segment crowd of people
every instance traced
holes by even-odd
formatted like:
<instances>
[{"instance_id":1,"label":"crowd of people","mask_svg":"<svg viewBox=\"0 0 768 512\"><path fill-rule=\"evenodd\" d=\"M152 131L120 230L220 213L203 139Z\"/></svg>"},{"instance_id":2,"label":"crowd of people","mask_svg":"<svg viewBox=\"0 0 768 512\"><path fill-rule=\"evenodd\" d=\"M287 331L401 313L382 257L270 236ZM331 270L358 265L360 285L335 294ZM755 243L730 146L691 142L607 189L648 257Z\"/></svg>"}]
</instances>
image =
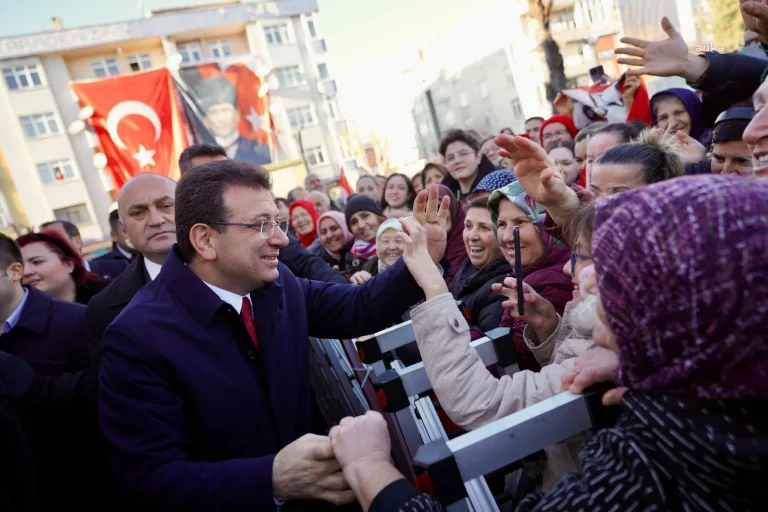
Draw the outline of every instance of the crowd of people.
<instances>
[{"instance_id":1,"label":"crowd of people","mask_svg":"<svg viewBox=\"0 0 768 512\"><path fill-rule=\"evenodd\" d=\"M66 510L324 510L354 506L373 511L443 510L434 497L421 493L391 464L389 434L383 417L375 412L323 426L310 387L308 337L351 339L389 328L410 312L420 358L442 408L456 427L468 432L564 391L580 393L597 382L615 383L602 402L621 411L617 425L549 447L535 489L516 510L758 510L764 508L761 484L768 481L768 194L768 69L764 60L738 54L693 54L666 17L663 41L624 39L620 62L632 66L624 80L625 123L596 120L579 128L567 109L553 116L528 118L524 133L485 136L457 128L444 132L439 147L440 158L416 174L361 175L352 194L337 203L328 196L325 183L313 173L285 198L274 197L268 172L254 164L230 159L223 147L191 145L180 157L181 180L148 173L136 175L121 188L110 222L114 247L104 257L85 260L77 226L56 220L15 240L0 234L0 510L18 512ZM483 364L470 342L499 326L510 328L520 371L501 376ZM768 7L741 0L746 26L768 53ZM682 76L691 88L668 88L648 98L640 95L641 75ZM632 118L646 101L652 124ZM524 315L518 307L518 276L523 282Z\"/></svg>"}]
</instances>

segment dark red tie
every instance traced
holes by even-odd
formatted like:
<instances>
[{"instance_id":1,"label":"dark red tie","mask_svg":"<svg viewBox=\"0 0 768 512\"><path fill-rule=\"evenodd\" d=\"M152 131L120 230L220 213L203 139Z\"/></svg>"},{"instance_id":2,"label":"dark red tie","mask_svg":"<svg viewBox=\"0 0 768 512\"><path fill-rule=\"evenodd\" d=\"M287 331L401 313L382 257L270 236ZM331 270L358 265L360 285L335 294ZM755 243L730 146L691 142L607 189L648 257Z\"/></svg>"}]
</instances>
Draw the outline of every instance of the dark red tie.
<instances>
[{"instance_id":1,"label":"dark red tie","mask_svg":"<svg viewBox=\"0 0 768 512\"><path fill-rule=\"evenodd\" d=\"M258 338L256 333L255 322L253 317L251 305L250 301L248 297L243 297L242 305L240 314L245 327L257 349L259 349L259 345Z\"/></svg>"}]
</instances>

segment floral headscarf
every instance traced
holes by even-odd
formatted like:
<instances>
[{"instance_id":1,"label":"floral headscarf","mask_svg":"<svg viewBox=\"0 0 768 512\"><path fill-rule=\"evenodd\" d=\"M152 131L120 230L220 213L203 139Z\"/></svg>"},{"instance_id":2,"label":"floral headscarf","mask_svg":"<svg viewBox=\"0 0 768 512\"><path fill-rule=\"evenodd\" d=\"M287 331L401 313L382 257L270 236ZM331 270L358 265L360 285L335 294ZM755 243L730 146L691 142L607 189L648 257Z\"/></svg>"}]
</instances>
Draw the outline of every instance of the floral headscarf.
<instances>
[{"instance_id":1,"label":"floral headscarf","mask_svg":"<svg viewBox=\"0 0 768 512\"><path fill-rule=\"evenodd\" d=\"M767 182L748 178L721 176L692 176L671 180L615 195L597 203L592 252L600 297L620 354L617 382L632 389L678 393L708 399L768 398L768 239Z\"/></svg>"}]
</instances>

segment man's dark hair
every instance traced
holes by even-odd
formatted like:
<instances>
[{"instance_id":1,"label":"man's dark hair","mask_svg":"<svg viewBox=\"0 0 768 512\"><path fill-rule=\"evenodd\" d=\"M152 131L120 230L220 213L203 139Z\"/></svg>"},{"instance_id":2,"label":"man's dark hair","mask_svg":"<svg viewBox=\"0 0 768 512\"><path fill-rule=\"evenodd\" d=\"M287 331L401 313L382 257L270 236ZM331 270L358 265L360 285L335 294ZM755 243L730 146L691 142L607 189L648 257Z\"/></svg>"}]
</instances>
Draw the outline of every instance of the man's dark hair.
<instances>
[{"instance_id":1,"label":"man's dark hair","mask_svg":"<svg viewBox=\"0 0 768 512\"><path fill-rule=\"evenodd\" d=\"M526 124L531 121L539 121L543 122L546 120L542 117L538 116L534 116L529 118L524 121L524 124Z\"/></svg>"},{"instance_id":2,"label":"man's dark hair","mask_svg":"<svg viewBox=\"0 0 768 512\"><path fill-rule=\"evenodd\" d=\"M305 187L299 186L289 191L289 192L287 196L287 204L290 206L296 199L296 195L295 193L300 190L302 190L306 191Z\"/></svg>"},{"instance_id":3,"label":"man's dark hair","mask_svg":"<svg viewBox=\"0 0 768 512\"><path fill-rule=\"evenodd\" d=\"M226 151L223 147L213 144L194 144L185 149L181 154L179 158L179 165L182 176L191 169L191 163L194 158L199 157L211 156L209 157L221 156L228 158Z\"/></svg>"},{"instance_id":4,"label":"man's dark hair","mask_svg":"<svg viewBox=\"0 0 768 512\"><path fill-rule=\"evenodd\" d=\"M15 263L19 263L23 265L23 257L19 246L13 239L2 233L0 233L0 270L4 273L11 264Z\"/></svg>"},{"instance_id":5,"label":"man's dark hair","mask_svg":"<svg viewBox=\"0 0 768 512\"><path fill-rule=\"evenodd\" d=\"M188 262L194 259L196 251L190 240L191 229L196 224L206 224L222 234L228 227L215 224L227 221L230 214L225 207L224 194L229 187L238 186L271 191L271 174L260 166L246 161L232 160L220 160L210 162L194 168L184 175L178 183L175 196L175 212L177 244L183 258Z\"/></svg>"},{"instance_id":6,"label":"man's dark hair","mask_svg":"<svg viewBox=\"0 0 768 512\"><path fill-rule=\"evenodd\" d=\"M113 233L117 233L118 231L120 220L119 213L117 209L110 211L109 220L110 228Z\"/></svg>"},{"instance_id":7,"label":"man's dark hair","mask_svg":"<svg viewBox=\"0 0 768 512\"><path fill-rule=\"evenodd\" d=\"M444 133L439 146L439 152L444 158L448 146L455 142L463 142L470 146L476 154L479 150L480 144L478 138L474 136L471 132L459 129L450 129Z\"/></svg>"},{"instance_id":8,"label":"man's dark hair","mask_svg":"<svg viewBox=\"0 0 768 512\"><path fill-rule=\"evenodd\" d=\"M611 123L598 130L595 135L600 134L609 133L617 135L621 144L628 143L639 136L640 132L634 125L627 123Z\"/></svg>"},{"instance_id":9,"label":"man's dark hair","mask_svg":"<svg viewBox=\"0 0 768 512\"><path fill-rule=\"evenodd\" d=\"M41 224L40 230L46 229L56 224L61 224L68 237L71 239L77 237L81 237L79 230L76 225L68 221L60 220L54 220L56 221L51 221Z\"/></svg>"}]
</instances>

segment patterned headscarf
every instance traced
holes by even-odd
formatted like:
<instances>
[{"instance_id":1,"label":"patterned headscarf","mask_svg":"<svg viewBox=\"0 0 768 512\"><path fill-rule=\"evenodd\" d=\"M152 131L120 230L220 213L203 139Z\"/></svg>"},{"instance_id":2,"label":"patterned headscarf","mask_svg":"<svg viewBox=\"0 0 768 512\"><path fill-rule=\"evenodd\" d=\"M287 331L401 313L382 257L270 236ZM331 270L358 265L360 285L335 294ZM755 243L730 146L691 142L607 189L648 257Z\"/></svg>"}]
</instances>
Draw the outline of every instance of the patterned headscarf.
<instances>
[{"instance_id":1,"label":"patterned headscarf","mask_svg":"<svg viewBox=\"0 0 768 512\"><path fill-rule=\"evenodd\" d=\"M489 173L488 175L481 179L477 186L471 191L474 193L484 191L490 192L502 188L517 180L514 172L506 170L500 170Z\"/></svg>"},{"instance_id":2,"label":"patterned headscarf","mask_svg":"<svg viewBox=\"0 0 768 512\"><path fill-rule=\"evenodd\" d=\"M617 382L632 389L678 393L707 399L768 398L768 212L765 203L768 192L768 182L741 177L693 176L671 180L616 195L601 201L597 206L592 250L600 297L620 353Z\"/></svg>"}]
</instances>

